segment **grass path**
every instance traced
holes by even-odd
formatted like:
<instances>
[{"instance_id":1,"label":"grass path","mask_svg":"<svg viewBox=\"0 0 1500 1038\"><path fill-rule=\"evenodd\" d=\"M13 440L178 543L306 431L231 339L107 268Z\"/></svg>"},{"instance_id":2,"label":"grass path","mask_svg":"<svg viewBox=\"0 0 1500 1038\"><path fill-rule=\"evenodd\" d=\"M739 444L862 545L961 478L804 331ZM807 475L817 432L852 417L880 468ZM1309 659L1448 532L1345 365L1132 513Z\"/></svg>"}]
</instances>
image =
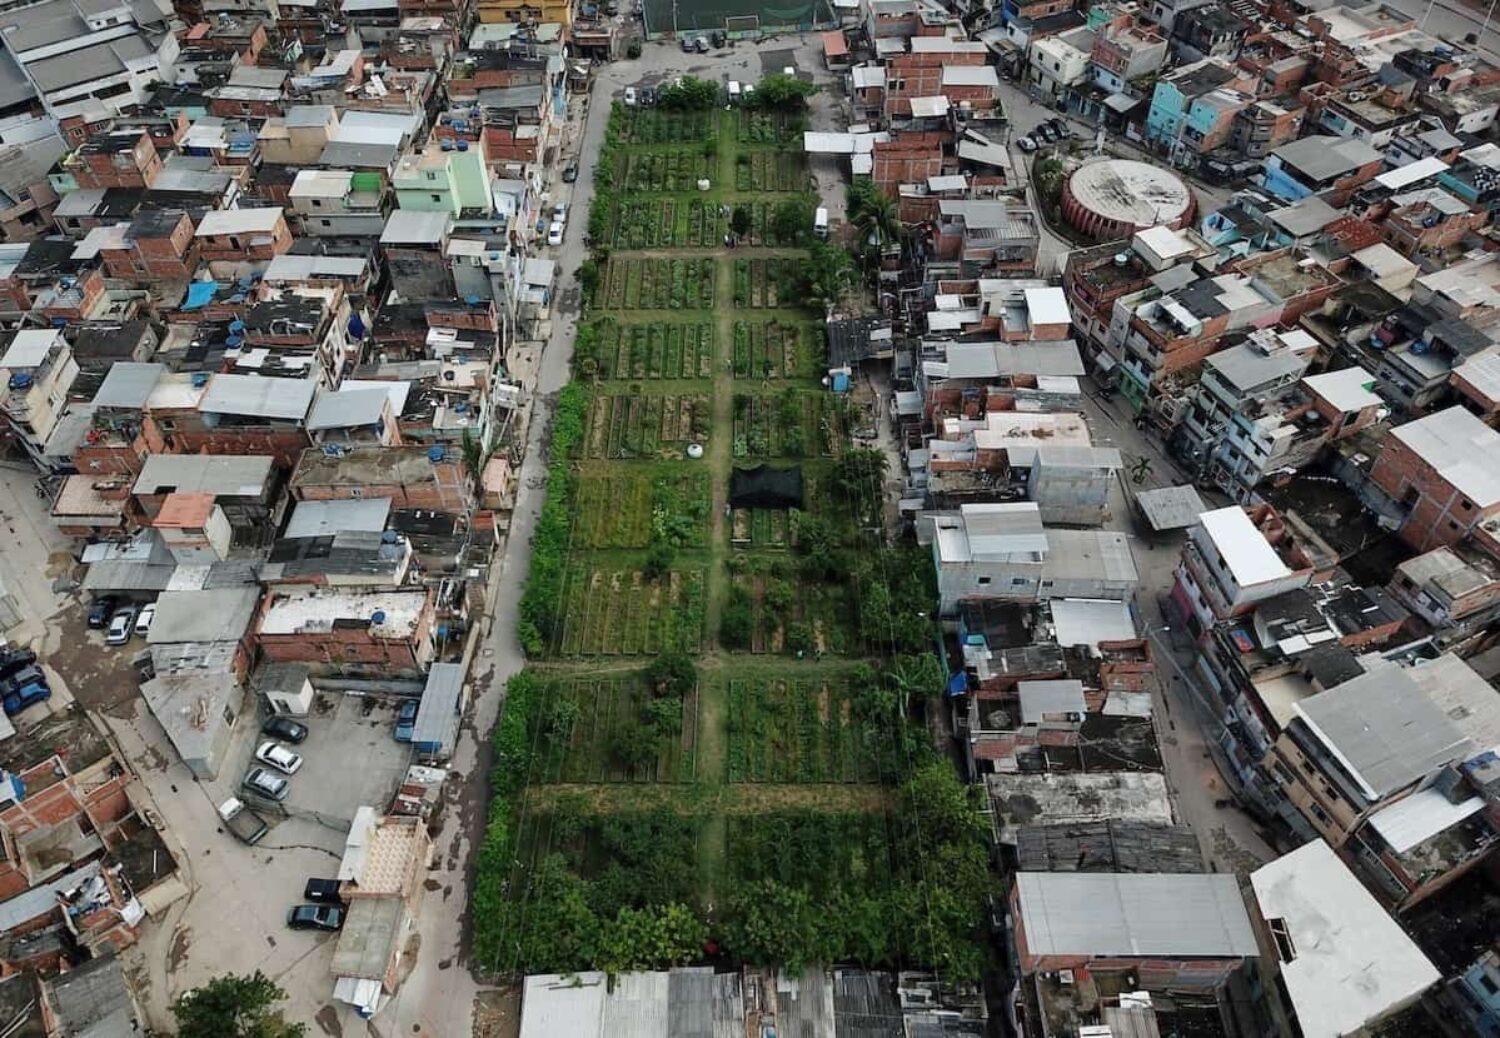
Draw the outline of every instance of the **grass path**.
<instances>
[{"instance_id":1,"label":"grass path","mask_svg":"<svg viewBox=\"0 0 1500 1038\"><path fill-rule=\"evenodd\" d=\"M564 799L579 798L593 811L612 813L666 807L684 814L706 813L705 826L716 825L722 837L728 816L757 814L790 809L831 813L878 812L889 806L892 792L881 785L836 783L692 785L621 782L600 784L562 783L534 787L528 805L538 811L548 810ZM701 863L703 836L700 832L700 859ZM711 891L705 890L705 899L711 899Z\"/></svg>"}]
</instances>

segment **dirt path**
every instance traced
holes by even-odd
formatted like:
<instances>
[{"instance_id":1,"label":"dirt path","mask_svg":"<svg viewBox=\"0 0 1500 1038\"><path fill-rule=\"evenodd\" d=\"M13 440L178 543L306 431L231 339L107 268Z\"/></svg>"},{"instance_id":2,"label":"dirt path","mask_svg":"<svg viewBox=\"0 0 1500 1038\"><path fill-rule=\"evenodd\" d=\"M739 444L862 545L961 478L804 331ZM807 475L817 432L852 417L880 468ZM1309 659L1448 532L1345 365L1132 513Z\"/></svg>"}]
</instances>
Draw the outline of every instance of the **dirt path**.
<instances>
[{"instance_id":1,"label":"dirt path","mask_svg":"<svg viewBox=\"0 0 1500 1038\"><path fill-rule=\"evenodd\" d=\"M677 785L642 783L613 783L605 784L555 784L531 788L527 806L530 811L548 811L563 799L579 799L591 810L606 813L667 808L686 815L705 815L706 826L717 823L722 837L727 815L751 815L783 810L820 811L830 813L883 811L889 804L890 791L875 784L787 784Z\"/></svg>"}]
</instances>

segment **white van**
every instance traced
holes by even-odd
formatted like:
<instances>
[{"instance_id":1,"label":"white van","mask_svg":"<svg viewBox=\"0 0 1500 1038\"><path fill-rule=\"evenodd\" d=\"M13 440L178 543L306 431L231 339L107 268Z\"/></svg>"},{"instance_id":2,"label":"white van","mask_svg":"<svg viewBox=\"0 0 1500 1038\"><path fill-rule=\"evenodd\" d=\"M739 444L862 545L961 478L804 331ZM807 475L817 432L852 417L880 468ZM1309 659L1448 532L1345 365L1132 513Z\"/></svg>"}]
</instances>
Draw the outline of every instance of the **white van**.
<instances>
[{"instance_id":1,"label":"white van","mask_svg":"<svg viewBox=\"0 0 1500 1038\"><path fill-rule=\"evenodd\" d=\"M822 207L816 208L814 219L814 234L817 238L826 240L829 235L829 221L827 208Z\"/></svg>"}]
</instances>

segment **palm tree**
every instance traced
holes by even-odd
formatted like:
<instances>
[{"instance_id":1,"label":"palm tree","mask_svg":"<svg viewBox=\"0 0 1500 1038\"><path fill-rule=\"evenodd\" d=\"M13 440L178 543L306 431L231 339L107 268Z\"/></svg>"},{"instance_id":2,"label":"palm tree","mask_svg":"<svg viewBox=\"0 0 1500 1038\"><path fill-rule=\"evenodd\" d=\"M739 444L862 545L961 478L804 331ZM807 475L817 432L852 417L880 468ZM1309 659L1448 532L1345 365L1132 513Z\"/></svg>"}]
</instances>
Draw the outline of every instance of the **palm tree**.
<instances>
[{"instance_id":1,"label":"palm tree","mask_svg":"<svg viewBox=\"0 0 1500 1038\"><path fill-rule=\"evenodd\" d=\"M1143 484L1152 471L1152 463L1150 457L1142 456L1131 463L1131 470L1132 482L1138 485Z\"/></svg>"}]
</instances>

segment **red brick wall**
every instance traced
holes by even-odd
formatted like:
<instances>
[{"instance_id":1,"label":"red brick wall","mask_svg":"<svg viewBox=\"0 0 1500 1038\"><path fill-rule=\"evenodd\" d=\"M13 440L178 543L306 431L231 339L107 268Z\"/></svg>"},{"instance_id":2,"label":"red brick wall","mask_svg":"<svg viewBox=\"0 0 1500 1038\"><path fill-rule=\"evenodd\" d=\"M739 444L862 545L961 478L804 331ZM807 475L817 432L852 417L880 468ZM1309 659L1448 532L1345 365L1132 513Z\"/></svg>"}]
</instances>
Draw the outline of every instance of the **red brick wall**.
<instances>
[{"instance_id":1,"label":"red brick wall","mask_svg":"<svg viewBox=\"0 0 1500 1038\"><path fill-rule=\"evenodd\" d=\"M1399 532L1402 539L1418 551L1454 544L1466 537L1470 529L1483 519L1500 513L1500 504L1483 510L1473 506L1464 510L1463 502L1468 500L1404 444L1392 437L1387 439L1370 473L1371 481L1397 502L1410 502L1411 508Z\"/></svg>"},{"instance_id":2,"label":"red brick wall","mask_svg":"<svg viewBox=\"0 0 1500 1038\"><path fill-rule=\"evenodd\" d=\"M178 429L168 437L166 453L224 455L263 455L272 457L276 466L290 470L311 441L304 429L245 428L237 429L220 427L216 429Z\"/></svg>"}]
</instances>

